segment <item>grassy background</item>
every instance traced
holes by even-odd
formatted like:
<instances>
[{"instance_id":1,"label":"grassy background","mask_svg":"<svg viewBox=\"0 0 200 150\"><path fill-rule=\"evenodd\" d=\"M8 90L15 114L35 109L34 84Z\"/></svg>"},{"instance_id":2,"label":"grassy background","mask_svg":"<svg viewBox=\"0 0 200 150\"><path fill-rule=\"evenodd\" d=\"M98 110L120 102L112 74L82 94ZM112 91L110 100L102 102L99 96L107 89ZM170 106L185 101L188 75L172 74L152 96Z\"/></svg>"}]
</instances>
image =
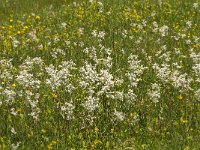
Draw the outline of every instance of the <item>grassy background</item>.
<instances>
[{"instance_id":1,"label":"grassy background","mask_svg":"<svg viewBox=\"0 0 200 150\"><path fill-rule=\"evenodd\" d=\"M199 11L192 9L192 4L200 1L192 0L186 0L182 1L172 0L164 1L162 6L159 5L157 0L131 0L127 1L119 0L103 0L105 13L99 13L99 5L95 3L89 6L86 0L74 9L72 0L0 0L0 29L1 39L0 41L1 59L7 59L11 58L14 66L11 71L15 76L10 82L6 82L7 86L13 88L11 85L20 71L20 66L27 57L41 57L44 61L46 66L52 63L55 67L59 66L62 60L73 60L77 66L77 70L74 71L71 80L77 87L74 93L70 96L64 91L62 87L55 93L45 85L39 90L42 95L42 99L39 104L42 111L40 121L36 122L28 115L30 108L27 108L25 101L26 97L17 99L13 106L6 105L0 108L0 116L2 116L0 122L0 149L9 149L13 143L21 142L20 149L135 149L179 149L187 150L200 148L199 140L200 130L200 111L199 103L195 100L193 91L182 91L173 87L170 82L166 84L157 79L152 67L154 63L169 63L172 71L174 69L172 63L180 63L181 67L180 73L186 73L193 78L196 78L190 67L194 65L190 57L190 53L187 49L194 48L195 53L199 53L199 44L193 42L189 47L186 43L187 39L193 40L193 36L199 37L200 26ZM125 75L128 69L128 57L132 54L138 55L143 65L147 66L148 70L142 76L142 80L136 89L132 88L138 96L137 100L129 109L124 102L117 103L113 102L113 106L103 108L100 112L96 112L96 119L91 127L85 119L86 113L79 104L87 98L87 91L79 87L76 82L80 77L78 70L87 61L95 65L94 60L85 54L79 42L85 43L85 47L97 47L96 53L99 58L106 58L107 54L98 50L99 43L112 50L113 66L110 71L114 77L121 77L125 79L124 85L116 88L116 90L128 91L130 82ZM63 119L59 111L55 110L55 102L58 96L62 104L66 98L73 98L77 108L75 111L75 119L70 121ZM146 94L152 83L159 82L162 92L162 96L158 105L156 105L150 100ZM119 107L120 111L126 112L127 121L114 123L109 120L112 112L115 107ZM160 28L164 25L170 26L169 36L163 37L158 34L152 33L152 21L158 22ZM156 54L165 44L167 47L166 53L170 53L171 62L165 62L165 59L156 57ZM107 32L105 38L100 42L91 36L92 30L103 31ZM44 79L48 76L36 66L32 71L36 78ZM54 59L51 54L57 48L64 50L66 55L58 55L58 59ZM129 26L131 23L142 24L143 19L147 21L147 26L140 30L136 27ZM18 47L14 48L10 37L14 37L21 42ZM38 42L32 41L28 35L33 31L37 34ZM186 34L186 39L181 39L176 41L171 37L180 34ZM20 115L16 117L10 114L11 107L18 109ZM139 115L139 121L135 124L130 124L130 120L134 118L134 114ZM189 20L193 22L192 28L187 29L185 23ZM192 83L192 87L195 90L199 88L199 83ZM14 126L18 134L14 135L9 130ZM84 27L84 35L80 35L79 29ZM101 64L96 68L99 70L107 67ZM63 22L66 23L66 28L59 28ZM174 48L179 48L179 56L175 53ZM17 84L15 90L24 89ZM159 117L161 109L163 118L162 122ZM55 37L60 39L59 43L54 42ZM65 47L68 40L71 42L68 48ZM183 95L183 100L179 101L177 97ZM36 72L41 72L42 75L38 77ZM152 11L156 13L156 16L151 16ZM87 126L82 129L82 122ZM146 56L152 57L151 62ZM109 100L102 96L103 101ZM137 43L137 39L143 39ZM48 42L53 43L48 46ZM42 44L44 48L39 48ZM160 39L160 43L156 41Z\"/></svg>"},{"instance_id":2,"label":"grassy background","mask_svg":"<svg viewBox=\"0 0 200 150\"><path fill-rule=\"evenodd\" d=\"M44 11L50 7L51 5L54 9L58 9L64 4L71 4L72 2L72 0L1 0L0 3L0 16L1 22L3 19L7 19L7 17L11 16L15 17L17 15L15 14L21 15L33 13L39 13Z\"/></svg>"}]
</instances>

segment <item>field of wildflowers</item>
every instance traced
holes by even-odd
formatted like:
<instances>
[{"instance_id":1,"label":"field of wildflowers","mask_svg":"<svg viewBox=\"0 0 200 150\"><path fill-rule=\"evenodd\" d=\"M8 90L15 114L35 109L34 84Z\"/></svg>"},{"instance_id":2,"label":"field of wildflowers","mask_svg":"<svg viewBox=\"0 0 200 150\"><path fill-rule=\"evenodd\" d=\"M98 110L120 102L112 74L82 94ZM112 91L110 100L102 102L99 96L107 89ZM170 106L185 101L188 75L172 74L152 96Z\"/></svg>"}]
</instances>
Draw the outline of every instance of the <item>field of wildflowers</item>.
<instances>
[{"instance_id":1,"label":"field of wildflowers","mask_svg":"<svg viewBox=\"0 0 200 150\"><path fill-rule=\"evenodd\" d=\"M74 150L101 149L138 150L142 149L151 150L157 149L176 150L200 150L200 0L86 0L82 1L56 0L2 0L0 4L0 150L12 149L39 150L47 149Z\"/></svg>"}]
</instances>

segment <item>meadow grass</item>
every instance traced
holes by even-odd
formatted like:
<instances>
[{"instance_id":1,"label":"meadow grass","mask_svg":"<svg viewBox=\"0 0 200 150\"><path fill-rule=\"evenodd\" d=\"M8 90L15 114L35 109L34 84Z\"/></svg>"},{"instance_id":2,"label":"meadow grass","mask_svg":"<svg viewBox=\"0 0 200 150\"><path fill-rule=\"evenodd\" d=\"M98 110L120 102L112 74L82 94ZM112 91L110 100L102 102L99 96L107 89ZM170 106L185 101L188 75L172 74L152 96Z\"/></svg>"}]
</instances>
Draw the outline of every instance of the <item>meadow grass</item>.
<instances>
[{"instance_id":1,"label":"meadow grass","mask_svg":"<svg viewBox=\"0 0 200 150\"><path fill-rule=\"evenodd\" d=\"M182 1L172 0L88 0L81 1L59 0L1 0L0 7L0 140L0 150L14 149L62 149L80 149L84 150L89 149L139 149L166 149L195 150L200 149L200 41L200 0L186 0Z\"/></svg>"}]
</instances>

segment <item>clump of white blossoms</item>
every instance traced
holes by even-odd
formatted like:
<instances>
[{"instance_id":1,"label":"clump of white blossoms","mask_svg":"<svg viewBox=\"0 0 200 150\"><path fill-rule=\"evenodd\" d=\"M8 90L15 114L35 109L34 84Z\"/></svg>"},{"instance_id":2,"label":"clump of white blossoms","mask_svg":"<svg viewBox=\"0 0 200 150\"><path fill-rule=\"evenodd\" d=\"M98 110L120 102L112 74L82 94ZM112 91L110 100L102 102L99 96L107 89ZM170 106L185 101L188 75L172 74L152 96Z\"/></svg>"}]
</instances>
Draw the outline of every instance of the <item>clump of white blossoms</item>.
<instances>
[{"instance_id":1,"label":"clump of white blossoms","mask_svg":"<svg viewBox=\"0 0 200 150\"><path fill-rule=\"evenodd\" d=\"M123 121L125 118L125 114L122 112L118 111L115 109L113 114L114 114L115 119L119 121Z\"/></svg>"},{"instance_id":2,"label":"clump of white blossoms","mask_svg":"<svg viewBox=\"0 0 200 150\"><path fill-rule=\"evenodd\" d=\"M33 88L37 88L37 90L40 86L41 81L36 79L35 78L32 73L30 73L26 70L21 70L19 73L19 75L17 75L17 80L16 78L17 83L23 87L25 89L30 87Z\"/></svg>"},{"instance_id":3,"label":"clump of white blossoms","mask_svg":"<svg viewBox=\"0 0 200 150\"><path fill-rule=\"evenodd\" d=\"M198 89L197 91L196 89L194 96L197 101L200 102L200 89Z\"/></svg>"},{"instance_id":4,"label":"clump of white blossoms","mask_svg":"<svg viewBox=\"0 0 200 150\"><path fill-rule=\"evenodd\" d=\"M11 149L13 150L17 150L19 147L21 143L22 142L17 142L16 144L12 143L14 144L11 144Z\"/></svg>"},{"instance_id":5,"label":"clump of white blossoms","mask_svg":"<svg viewBox=\"0 0 200 150\"><path fill-rule=\"evenodd\" d=\"M97 65L93 65L86 62L85 66L81 67L80 70L81 77L79 83L80 85L85 91L88 95L88 98L86 98L86 102L83 104L87 110L92 111L99 107L99 101L101 97L105 95L107 98L111 98L115 99L117 98L121 98L121 97L118 91L113 91L113 88L116 86L120 85L122 82L122 81L116 78L115 80L113 77L113 76L108 69L102 69L99 71L97 71Z\"/></svg>"},{"instance_id":6,"label":"clump of white blossoms","mask_svg":"<svg viewBox=\"0 0 200 150\"><path fill-rule=\"evenodd\" d=\"M96 48L94 47L87 48L87 46L83 51L89 58L93 60L94 60L97 64L98 60L96 52Z\"/></svg>"},{"instance_id":7,"label":"clump of white blossoms","mask_svg":"<svg viewBox=\"0 0 200 150\"><path fill-rule=\"evenodd\" d=\"M40 96L41 93L39 92L42 82L40 79L40 75L41 75L43 70L44 64L43 60L39 57L31 58L28 57L19 67L19 71L17 76L16 74L16 82L19 87L21 87L20 90L17 91L17 95L22 98L25 99L26 103L30 105L27 106L30 107L31 111L31 112L28 114L34 118L32 119L38 120L39 118L40 109L38 105ZM35 73L38 72L37 74Z\"/></svg>"},{"instance_id":8,"label":"clump of white blossoms","mask_svg":"<svg viewBox=\"0 0 200 150\"><path fill-rule=\"evenodd\" d=\"M89 95L86 100L84 104L82 105L90 112L92 112L98 108L99 108L99 98L97 97L92 97L92 95Z\"/></svg>"},{"instance_id":9,"label":"clump of white blossoms","mask_svg":"<svg viewBox=\"0 0 200 150\"><path fill-rule=\"evenodd\" d=\"M91 34L95 39L96 37L98 41L101 42L105 37L106 33L103 31L99 31L93 30Z\"/></svg>"},{"instance_id":10,"label":"clump of white blossoms","mask_svg":"<svg viewBox=\"0 0 200 150\"><path fill-rule=\"evenodd\" d=\"M82 80L79 82L81 87L85 88L89 88L91 84L95 84L96 81L98 81L98 74L96 70L96 66L94 66L91 64L86 62L85 66L80 68L80 71ZM90 88L93 89L93 87Z\"/></svg>"},{"instance_id":11,"label":"clump of white blossoms","mask_svg":"<svg viewBox=\"0 0 200 150\"><path fill-rule=\"evenodd\" d=\"M1 98L0 101L0 105L2 105L5 101L5 104L9 104L9 105L13 103L15 99L16 93L11 85L12 84L13 84L14 74L13 70L14 72L15 69L13 65L12 64L12 60L3 59L1 60L0 61L0 84L1 82L0 87L0 94Z\"/></svg>"},{"instance_id":12,"label":"clump of white blossoms","mask_svg":"<svg viewBox=\"0 0 200 150\"><path fill-rule=\"evenodd\" d=\"M192 67L196 82L199 82L200 84L200 53L197 53L193 52L193 50L191 50L192 52L191 51L190 58L191 58L193 62L193 66Z\"/></svg>"},{"instance_id":13,"label":"clump of white blossoms","mask_svg":"<svg viewBox=\"0 0 200 150\"><path fill-rule=\"evenodd\" d=\"M32 30L34 31L30 31L28 34L28 37L29 35L30 39L28 39L27 43L28 42L31 40L35 42L38 42L39 40L36 34L36 30Z\"/></svg>"},{"instance_id":14,"label":"clump of white blossoms","mask_svg":"<svg viewBox=\"0 0 200 150\"><path fill-rule=\"evenodd\" d=\"M1 92L1 93L3 97L5 103L8 104L12 104L14 102L16 94L16 92L11 89L6 89ZM1 101L0 104L2 103Z\"/></svg>"},{"instance_id":15,"label":"clump of white blossoms","mask_svg":"<svg viewBox=\"0 0 200 150\"><path fill-rule=\"evenodd\" d=\"M64 51L65 50L63 50L59 48L54 48L54 50L53 48L51 52L50 52L52 57L56 59L57 58L61 55L65 56L66 55Z\"/></svg>"},{"instance_id":16,"label":"clump of white blossoms","mask_svg":"<svg viewBox=\"0 0 200 150\"><path fill-rule=\"evenodd\" d=\"M171 67L170 65L166 64L161 64L161 66L157 65L159 64L155 64L154 63L153 68L156 72L156 75L158 79L161 79L159 80L163 82L161 83L169 83L173 85L176 89L181 89L179 90L184 91L191 90L190 83L191 85L192 80L193 79L186 74L187 73L182 74L177 70L171 71L170 67ZM175 67L179 68L180 67L175 64L174 63Z\"/></svg>"},{"instance_id":17,"label":"clump of white blossoms","mask_svg":"<svg viewBox=\"0 0 200 150\"><path fill-rule=\"evenodd\" d=\"M194 9L198 9L199 5L198 3L193 3L193 7Z\"/></svg>"},{"instance_id":18,"label":"clump of white blossoms","mask_svg":"<svg viewBox=\"0 0 200 150\"><path fill-rule=\"evenodd\" d=\"M104 105L105 100L107 104L110 105L111 101L114 102L118 100L123 101L124 97L124 95L123 91L119 91L114 89L119 86L123 83L123 80L113 76L112 72L111 74L112 64L111 49L107 48L106 48L100 44L99 46L101 55L98 58L96 54L97 49L93 47L94 48L87 48L83 50L86 54L89 54L90 59L94 60L91 64L89 61L86 61L84 65L80 69L80 76L79 83L80 87L84 90L85 96L85 101L82 105L86 110L90 112L94 112L96 110L100 107Z\"/></svg>"},{"instance_id":19,"label":"clump of white blossoms","mask_svg":"<svg viewBox=\"0 0 200 150\"><path fill-rule=\"evenodd\" d=\"M129 106L133 104L135 104L133 103L137 101L137 96L133 91L132 89L128 89L128 92L124 94L126 95L124 95L125 97L126 102L130 105Z\"/></svg>"},{"instance_id":20,"label":"clump of white blossoms","mask_svg":"<svg viewBox=\"0 0 200 150\"><path fill-rule=\"evenodd\" d=\"M159 31L162 37L166 37L164 36L168 35L169 27L167 25L163 25L163 26L159 28Z\"/></svg>"},{"instance_id":21,"label":"clump of white blossoms","mask_svg":"<svg viewBox=\"0 0 200 150\"><path fill-rule=\"evenodd\" d=\"M12 37L12 44L14 48L17 48L21 43L16 39L18 38Z\"/></svg>"},{"instance_id":22,"label":"clump of white blossoms","mask_svg":"<svg viewBox=\"0 0 200 150\"><path fill-rule=\"evenodd\" d=\"M0 79L1 83L0 87L2 85L7 85L11 83L13 79L14 75L13 74L13 70L15 69L13 65L12 64L12 60L3 59L1 60L0 61L0 68L1 66L0 73Z\"/></svg>"},{"instance_id":23,"label":"clump of white blossoms","mask_svg":"<svg viewBox=\"0 0 200 150\"><path fill-rule=\"evenodd\" d=\"M62 117L68 120L70 120L74 118L73 111L74 113L75 106L71 103L65 102L63 105L62 103L60 107L61 111Z\"/></svg>"},{"instance_id":24,"label":"clump of white blossoms","mask_svg":"<svg viewBox=\"0 0 200 150\"><path fill-rule=\"evenodd\" d=\"M154 83L151 85L151 89L149 89L148 94L148 95L155 104L158 103L161 96L161 92L160 85L156 83Z\"/></svg>"},{"instance_id":25,"label":"clump of white blossoms","mask_svg":"<svg viewBox=\"0 0 200 150\"><path fill-rule=\"evenodd\" d=\"M139 82L140 81L142 80L141 76L143 73L145 69L148 69L141 64L141 60L139 60L137 55L130 55L128 59L128 61L129 67L127 72L126 75L128 78L130 82L130 85L133 87L137 87L137 86Z\"/></svg>"},{"instance_id":26,"label":"clump of white blossoms","mask_svg":"<svg viewBox=\"0 0 200 150\"><path fill-rule=\"evenodd\" d=\"M164 83L169 81L169 78L171 74L170 65L166 64L162 64L160 65L156 63L151 67L156 71L156 75L158 79L160 79L163 83L164 81Z\"/></svg>"},{"instance_id":27,"label":"clump of white blossoms","mask_svg":"<svg viewBox=\"0 0 200 150\"><path fill-rule=\"evenodd\" d=\"M192 78L188 77L187 73L181 74L176 70L177 71L175 71L171 74L170 79L172 81L172 85L176 88L181 90L182 91L187 91L192 89L190 85L192 81Z\"/></svg>"},{"instance_id":28,"label":"clump of white blossoms","mask_svg":"<svg viewBox=\"0 0 200 150\"><path fill-rule=\"evenodd\" d=\"M45 67L45 69L48 75L48 78L46 80L46 84L50 86L50 88L54 91L58 90L58 88L63 87L67 92L71 93L75 87L71 84L70 80L71 74L71 72L75 67L74 68L75 64L71 61L62 61L60 65L57 67L56 67L53 65L52 64L47 67Z\"/></svg>"}]
</instances>

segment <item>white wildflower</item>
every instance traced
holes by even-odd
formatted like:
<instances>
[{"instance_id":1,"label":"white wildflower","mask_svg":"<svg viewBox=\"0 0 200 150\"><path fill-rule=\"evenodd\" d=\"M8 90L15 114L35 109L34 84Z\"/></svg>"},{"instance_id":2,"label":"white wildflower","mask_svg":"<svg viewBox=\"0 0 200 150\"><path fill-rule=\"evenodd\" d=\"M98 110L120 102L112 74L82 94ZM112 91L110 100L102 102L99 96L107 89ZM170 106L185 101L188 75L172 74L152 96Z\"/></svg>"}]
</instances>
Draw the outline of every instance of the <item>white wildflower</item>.
<instances>
[{"instance_id":1,"label":"white wildflower","mask_svg":"<svg viewBox=\"0 0 200 150\"><path fill-rule=\"evenodd\" d=\"M46 84L50 86L53 91L54 91L59 88L59 87L64 86L67 91L71 93L72 91L75 87L70 83L70 79L71 75L70 72L74 69L74 65L76 65L71 61L65 61L61 62L61 66L60 64L56 69L52 64L45 68L45 69L49 76L50 77L46 79Z\"/></svg>"},{"instance_id":2,"label":"white wildflower","mask_svg":"<svg viewBox=\"0 0 200 150\"><path fill-rule=\"evenodd\" d=\"M98 38L103 39L104 39L105 35L105 32L104 31L100 31L98 35Z\"/></svg>"},{"instance_id":3,"label":"white wildflower","mask_svg":"<svg viewBox=\"0 0 200 150\"><path fill-rule=\"evenodd\" d=\"M119 121L123 121L125 118L125 114L122 112L120 112L115 109L114 114L115 118Z\"/></svg>"},{"instance_id":4,"label":"white wildflower","mask_svg":"<svg viewBox=\"0 0 200 150\"><path fill-rule=\"evenodd\" d=\"M197 91L196 89L194 96L196 100L200 102L200 89L198 89Z\"/></svg>"},{"instance_id":5,"label":"white wildflower","mask_svg":"<svg viewBox=\"0 0 200 150\"><path fill-rule=\"evenodd\" d=\"M192 21L187 21L186 24L188 28L191 28L192 24Z\"/></svg>"},{"instance_id":6,"label":"white wildflower","mask_svg":"<svg viewBox=\"0 0 200 150\"><path fill-rule=\"evenodd\" d=\"M158 103L161 96L161 91L160 87L157 83L153 83L150 90L148 92L149 97L151 98L154 103Z\"/></svg>"},{"instance_id":7,"label":"white wildflower","mask_svg":"<svg viewBox=\"0 0 200 150\"><path fill-rule=\"evenodd\" d=\"M15 135L16 133L17 135L17 133L14 128L11 128L11 133Z\"/></svg>"},{"instance_id":8,"label":"white wildflower","mask_svg":"<svg viewBox=\"0 0 200 150\"><path fill-rule=\"evenodd\" d=\"M92 34L93 37L97 37L98 34L96 30L93 30L91 34Z\"/></svg>"},{"instance_id":9,"label":"white wildflower","mask_svg":"<svg viewBox=\"0 0 200 150\"><path fill-rule=\"evenodd\" d=\"M89 112L92 112L98 108L99 108L99 98L91 97L93 96L88 96L87 100L86 101L83 105Z\"/></svg>"},{"instance_id":10,"label":"white wildflower","mask_svg":"<svg viewBox=\"0 0 200 150\"><path fill-rule=\"evenodd\" d=\"M38 80L34 78L33 74L29 73L28 72L27 70L23 70L19 72L19 75L17 75L17 79L16 80L18 83L20 85L24 88L30 88L30 87L38 89L40 87L41 81Z\"/></svg>"},{"instance_id":11,"label":"white wildflower","mask_svg":"<svg viewBox=\"0 0 200 150\"><path fill-rule=\"evenodd\" d=\"M11 108L11 114L15 116L17 115L17 111L16 113L15 108Z\"/></svg>"},{"instance_id":12,"label":"white wildflower","mask_svg":"<svg viewBox=\"0 0 200 150\"><path fill-rule=\"evenodd\" d=\"M129 67L129 69L127 73L126 74L128 78L131 83L132 88L133 87L135 87L139 84L137 83L141 80L140 76L144 73L142 72L147 68L145 67L141 64L141 60L139 60L137 55L130 55L128 59Z\"/></svg>"},{"instance_id":13,"label":"white wildflower","mask_svg":"<svg viewBox=\"0 0 200 150\"><path fill-rule=\"evenodd\" d=\"M153 70L154 68L157 73L158 74L156 74L159 79L164 82L167 82L168 81L171 74L170 67L168 64L161 64L161 68L158 64L154 64L153 66Z\"/></svg>"},{"instance_id":14,"label":"white wildflower","mask_svg":"<svg viewBox=\"0 0 200 150\"><path fill-rule=\"evenodd\" d=\"M14 48L18 47L20 43L17 39L13 37L12 39L12 43Z\"/></svg>"},{"instance_id":15,"label":"white wildflower","mask_svg":"<svg viewBox=\"0 0 200 150\"><path fill-rule=\"evenodd\" d=\"M4 95L5 101L7 104L12 104L15 98L16 94L16 92L12 90L8 89L6 89L1 93Z\"/></svg>"},{"instance_id":16,"label":"white wildflower","mask_svg":"<svg viewBox=\"0 0 200 150\"><path fill-rule=\"evenodd\" d=\"M64 28L62 29L66 28L67 24L68 23L63 22L62 24L61 22L61 28Z\"/></svg>"},{"instance_id":17,"label":"white wildflower","mask_svg":"<svg viewBox=\"0 0 200 150\"><path fill-rule=\"evenodd\" d=\"M183 90L191 90L190 84L192 80L186 73L182 74L180 74L177 70L173 72L170 78L170 81L171 79L173 85L175 88L179 88Z\"/></svg>"},{"instance_id":18,"label":"white wildflower","mask_svg":"<svg viewBox=\"0 0 200 150\"><path fill-rule=\"evenodd\" d=\"M198 9L199 5L198 3L193 3L193 8Z\"/></svg>"},{"instance_id":19,"label":"white wildflower","mask_svg":"<svg viewBox=\"0 0 200 150\"><path fill-rule=\"evenodd\" d=\"M17 150L20 145L21 142L17 142L16 144L11 144L11 146L12 150Z\"/></svg>"},{"instance_id":20,"label":"white wildflower","mask_svg":"<svg viewBox=\"0 0 200 150\"><path fill-rule=\"evenodd\" d=\"M66 115L62 116L68 120L74 119L73 118L73 111L75 108L73 104L66 102L67 103L63 103L65 104L61 106L61 109L62 113L63 113Z\"/></svg>"},{"instance_id":21,"label":"white wildflower","mask_svg":"<svg viewBox=\"0 0 200 150\"><path fill-rule=\"evenodd\" d=\"M166 36L168 33L169 27L165 25L161 27L160 26L159 31L162 37Z\"/></svg>"},{"instance_id":22,"label":"white wildflower","mask_svg":"<svg viewBox=\"0 0 200 150\"><path fill-rule=\"evenodd\" d=\"M134 103L137 99L137 95L134 93L132 89L128 89L128 91L125 95L125 99L126 99L128 103L133 104L133 101Z\"/></svg>"}]
</instances>

